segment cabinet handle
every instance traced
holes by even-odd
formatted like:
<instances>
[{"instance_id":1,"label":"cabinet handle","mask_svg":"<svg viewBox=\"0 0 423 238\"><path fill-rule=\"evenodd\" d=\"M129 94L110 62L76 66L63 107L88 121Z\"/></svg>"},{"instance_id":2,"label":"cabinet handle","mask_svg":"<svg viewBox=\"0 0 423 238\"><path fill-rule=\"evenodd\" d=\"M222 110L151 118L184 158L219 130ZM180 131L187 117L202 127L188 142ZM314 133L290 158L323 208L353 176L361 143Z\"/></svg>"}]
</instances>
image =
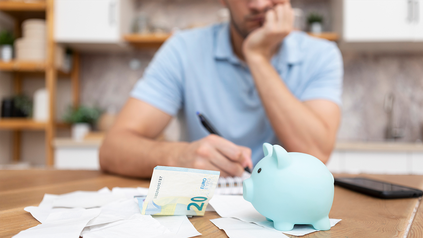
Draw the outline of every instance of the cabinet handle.
<instances>
[{"instance_id":1,"label":"cabinet handle","mask_svg":"<svg viewBox=\"0 0 423 238\"><path fill-rule=\"evenodd\" d=\"M407 11L407 21L408 23L412 23L413 21L413 0L408 0Z\"/></svg>"},{"instance_id":2,"label":"cabinet handle","mask_svg":"<svg viewBox=\"0 0 423 238\"><path fill-rule=\"evenodd\" d=\"M111 26L115 25L116 19L115 15L116 9L116 4L115 0L111 0L109 4L109 25Z\"/></svg>"}]
</instances>

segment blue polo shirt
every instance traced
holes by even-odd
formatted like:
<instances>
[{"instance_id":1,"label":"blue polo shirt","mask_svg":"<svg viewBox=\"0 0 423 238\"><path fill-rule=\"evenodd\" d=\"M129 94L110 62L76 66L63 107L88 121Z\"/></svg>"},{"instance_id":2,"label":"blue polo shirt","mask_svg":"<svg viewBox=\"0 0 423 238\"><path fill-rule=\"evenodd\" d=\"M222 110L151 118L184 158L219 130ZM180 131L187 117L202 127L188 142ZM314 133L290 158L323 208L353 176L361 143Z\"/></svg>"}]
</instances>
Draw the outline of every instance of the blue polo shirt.
<instances>
[{"instance_id":1,"label":"blue polo shirt","mask_svg":"<svg viewBox=\"0 0 423 238\"><path fill-rule=\"evenodd\" d=\"M183 31L174 35L160 48L147 68L142 78L136 84L131 94L132 97L146 102L170 115L179 117L183 135L181 139L189 142L201 139L209 134L202 126L196 114L197 111L203 113L223 137L235 143L252 149L252 158L254 165L263 157L262 144L266 142L273 144L281 144L278 140L267 117L248 66L235 55L232 48L228 23L196 29ZM271 62L290 91L301 101L317 99L325 99L341 105L343 69L342 57L335 43L324 40L313 38L302 32L293 32L282 41L279 52L272 58Z\"/></svg>"}]
</instances>

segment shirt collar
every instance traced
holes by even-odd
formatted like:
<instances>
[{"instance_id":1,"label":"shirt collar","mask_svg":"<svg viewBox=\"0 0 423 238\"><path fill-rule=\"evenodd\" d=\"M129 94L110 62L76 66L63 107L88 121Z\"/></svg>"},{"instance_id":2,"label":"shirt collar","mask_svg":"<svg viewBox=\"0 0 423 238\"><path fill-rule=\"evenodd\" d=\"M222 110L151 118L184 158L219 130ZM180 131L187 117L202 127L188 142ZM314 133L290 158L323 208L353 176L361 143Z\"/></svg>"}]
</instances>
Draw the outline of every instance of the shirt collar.
<instances>
[{"instance_id":1,"label":"shirt collar","mask_svg":"<svg viewBox=\"0 0 423 238\"><path fill-rule=\"evenodd\" d=\"M229 23L223 23L217 33L216 40L215 53L215 57L216 59L227 60L233 63L240 64L240 61L236 56L233 51L231 41Z\"/></svg>"},{"instance_id":2,"label":"shirt collar","mask_svg":"<svg viewBox=\"0 0 423 238\"><path fill-rule=\"evenodd\" d=\"M278 53L281 57L283 62L287 64L295 64L300 63L303 59L303 54L301 45L302 35L302 34L306 34L305 33L297 31L293 31L285 38L282 44L282 48L281 46Z\"/></svg>"},{"instance_id":3,"label":"shirt collar","mask_svg":"<svg viewBox=\"0 0 423 238\"><path fill-rule=\"evenodd\" d=\"M297 31L293 31L285 38L277 54L273 57L272 62L275 62L275 64L278 65L277 61L284 64L294 64L302 62L302 51L300 46L301 34L305 34ZM214 54L216 59L227 60L233 63L240 64L240 60L236 56L233 51L231 42L230 35L229 23L223 23L217 33Z\"/></svg>"}]
</instances>

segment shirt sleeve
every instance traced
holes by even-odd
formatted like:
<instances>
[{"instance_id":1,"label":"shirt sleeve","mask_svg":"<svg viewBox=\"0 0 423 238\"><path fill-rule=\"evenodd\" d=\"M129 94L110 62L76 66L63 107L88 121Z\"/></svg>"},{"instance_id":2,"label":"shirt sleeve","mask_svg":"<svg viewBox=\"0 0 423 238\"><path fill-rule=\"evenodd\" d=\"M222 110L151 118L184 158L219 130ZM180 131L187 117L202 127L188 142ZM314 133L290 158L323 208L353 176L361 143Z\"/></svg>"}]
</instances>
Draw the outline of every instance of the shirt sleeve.
<instances>
[{"instance_id":1,"label":"shirt sleeve","mask_svg":"<svg viewBox=\"0 0 423 238\"><path fill-rule=\"evenodd\" d=\"M164 44L155 55L149 65L146 69L143 76L135 85L131 93L131 97L144 101L172 116L177 114L183 103L183 67L181 55L179 51L181 49L183 42L176 34Z\"/></svg>"},{"instance_id":2,"label":"shirt sleeve","mask_svg":"<svg viewBox=\"0 0 423 238\"><path fill-rule=\"evenodd\" d=\"M343 104L342 103L342 99L343 69L343 63L342 56L338 48L334 43L330 43L323 47L317 53L313 60L314 64L314 70L308 83L300 98L301 101L304 101L316 99L324 99L332 101L339 105Z\"/></svg>"}]
</instances>

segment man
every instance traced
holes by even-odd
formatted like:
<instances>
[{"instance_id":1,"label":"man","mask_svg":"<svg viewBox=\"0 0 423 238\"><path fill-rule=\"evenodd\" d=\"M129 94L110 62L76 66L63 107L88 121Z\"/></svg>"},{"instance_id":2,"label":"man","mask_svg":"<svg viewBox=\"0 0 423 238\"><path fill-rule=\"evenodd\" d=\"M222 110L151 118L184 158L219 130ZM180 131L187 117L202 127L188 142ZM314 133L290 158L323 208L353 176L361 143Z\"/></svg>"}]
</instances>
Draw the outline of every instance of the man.
<instances>
[{"instance_id":1,"label":"man","mask_svg":"<svg viewBox=\"0 0 423 238\"><path fill-rule=\"evenodd\" d=\"M339 51L334 43L309 37L304 33L292 31L293 13L289 0L222 0L223 4L231 11L231 24L222 24L178 33L166 42L153 59L142 78L134 88L130 98L122 110L115 124L106 137L100 151L100 166L105 171L134 177L150 177L154 167L158 165L186 167L221 171L221 176L241 176L245 167L253 167L262 157L262 143L280 144L288 151L309 153L324 162L328 160L334 145L340 120L340 102L343 72L342 59ZM154 140L176 115L180 116L186 142L167 142ZM196 115L197 111L202 112L223 136L210 135L201 125Z\"/></svg>"}]
</instances>

